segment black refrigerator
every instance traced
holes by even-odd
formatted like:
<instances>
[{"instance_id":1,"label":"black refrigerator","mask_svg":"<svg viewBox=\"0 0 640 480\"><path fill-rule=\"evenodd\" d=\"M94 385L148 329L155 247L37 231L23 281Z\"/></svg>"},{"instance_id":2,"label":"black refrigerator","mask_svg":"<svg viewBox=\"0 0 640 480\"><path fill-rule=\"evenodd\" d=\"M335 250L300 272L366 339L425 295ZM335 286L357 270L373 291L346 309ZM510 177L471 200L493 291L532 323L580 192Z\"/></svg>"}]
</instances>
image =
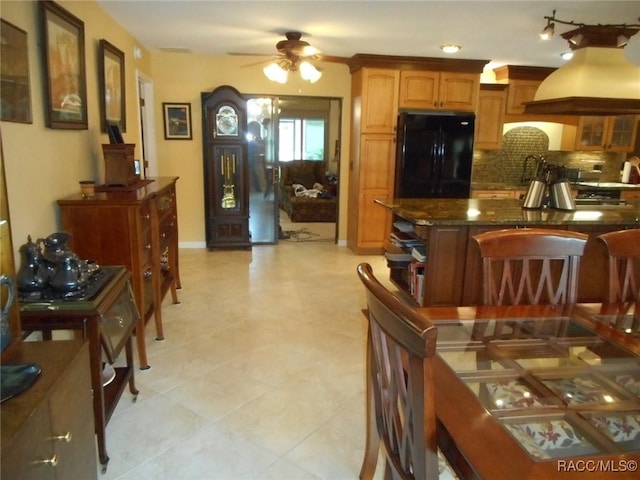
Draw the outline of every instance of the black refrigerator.
<instances>
[{"instance_id":1,"label":"black refrigerator","mask_svg":"<svg viewBox=\"0 0 640 480\"><path fill-rule=\"evenodd\" d=\"M396 158L395 187L394 197L399 198L469 198L472 166L475 114L436 114L409 112L400 112L398 119L397 149Z\"/></svg>"}]
</instances>

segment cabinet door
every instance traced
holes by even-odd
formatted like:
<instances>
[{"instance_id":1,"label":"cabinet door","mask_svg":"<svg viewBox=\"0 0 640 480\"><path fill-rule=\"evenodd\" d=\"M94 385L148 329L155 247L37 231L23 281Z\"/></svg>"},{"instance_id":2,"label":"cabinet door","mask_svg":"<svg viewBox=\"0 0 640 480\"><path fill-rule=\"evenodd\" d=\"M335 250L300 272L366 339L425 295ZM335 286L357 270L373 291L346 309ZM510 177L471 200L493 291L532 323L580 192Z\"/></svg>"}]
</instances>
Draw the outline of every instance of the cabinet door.
<instances>
[{"instance_id":1,"label":"cabinet door","mask_svg":"<svg viewBox=\"0 0 640 480\"><path fill-rule=\"evenodd\" d=\"M541 82L540 81L516 80L509 83L507 101L507 105L506 114L523 114L525 108L524 103L529 102L534 100L534 96Z\"/></svg>"},{"instance_id":2,"label":"cabinet door","mask_svg":"<svg viewBox=\"0 0 640 480\"><path fill-rule=\"evenodd\" d=\"M424 306L456 306L461 304L467 243L467 226L442 226L438 227L429 227L427 246L428 258L425 264L424 297L423 302Z\"/></svg>"},{"instance_id":3,"label":"cabinet door","mask_svg":"<svg viewBox=\"0 0 640 480\"><path fill-rule=\"evenodd\" d=\"M636 189L638 190L625 190L621 191L621 193L620 198L624 200L640 199L640 189Z\"/></svg>"},{"instance_id":4,"label":"cabinet door","mask_svg":"<svg viewBox=\"0 0 640 480\"><path fill-rule=\"evenodd\" d=\"M504 119L505 112L506 94L505 90L485 90L481 88L478 103L478 109L476 119L475 142L475 148L481 150L498 150L502 148Z\"/></svg>"},{"instance_id":5,"label":"cabinet door","mask_svg":"<svg viewBox=\"0 0 640 480\"><path fill-rule=\"evenodd\" d=\"M54 480L56 476L56 467L46 461L52 460L54 453L51 439L50 420L48 409L44 406L35 410L23 426L19 434L14 437L10 445L2 445L1 479L29 480Z\"/></svg>"},{"instance_id":6,"label":"cabinet door","mask_svg":"<svg viewBox=\"0 0 640 480\"><path fill-rule=\"evenodd\" d=\"M66 381L60 383L52 394L49 404L52 438L54 450L58 458L58 463L55 469L57 479L86 479L95 478L97 471L97 463L94 444L94 415L92 407L92 400L93 396L89 366L89 355L88 348L83 348L82 354L78 356L66 374Z\"/></svg>"},{"instance_id":7,"label":"cabinet door","mask_svg":"<svg viewBox=\"0 0 640 480\"><path fill-rule=\"evenodd\" d=\"M638 116L632 115L619 115L617 116L609 117L608 134L606 149L610 151L625 152L633 152L635 145L635 141L638 125Z\"/></svg>"},{"instance_id":8,"label":"cabinet door","mask_svg":"<svg viewBox=\"0 0 640 480\"><path fill-rule=\"evenodd\" d=\"M362 90L361 133L395 133L397 121L398 98L399 82L400 75L398 71L387 69L372 69L364 68L362 74Z\"/></svg>"},{"instance_id":9,"label":"cabinet door","mask_svg":"<svg viewBox=\"0 0 640 480\"><path fill-rule=\"evenodd\" d=\"M395 135L363 135L361 139L360 154L360 173L358 208L359 214L358 223L357 246L364 249L377 248L382 249L383 243L387 237L390 229L391 219L388 209L374 203L375 198L391 198L393 194L393 176L395 160Z\"/></svg>"},{"instance_id":10,"label":"cabinet door","mask_svg":"<svg viewBox=\"0 0 640 480\"><path fill-rule=\"evenodd\" d=\"M463 73L441 72L439 82L438 109L458 111L468 111L475 112L478 103L479 87L479 75L471 73Z\"/></svg>"},{"instance_id":11,"label":"cabinet door","mask_svg":"<svg viewBox=\"0 0 640 480\"><path fill-rule=\"evenodd\" d=\"M606 130L608 121L608 117L602 116L581 116L579 119L575 146L576 150L604 150L606 141Z\"/></svg>"},{"instance_id":12,"label":"cabinet door","mask_svg":"<svg viewBox=\"0 0 640 480\"><path fill-rule=\"evenodd\" d=\"M427 71L402 71L400 74L400 90L399 107L404 108L439 109L439 91L440 73Z\"/></svg>"}]
</instances>

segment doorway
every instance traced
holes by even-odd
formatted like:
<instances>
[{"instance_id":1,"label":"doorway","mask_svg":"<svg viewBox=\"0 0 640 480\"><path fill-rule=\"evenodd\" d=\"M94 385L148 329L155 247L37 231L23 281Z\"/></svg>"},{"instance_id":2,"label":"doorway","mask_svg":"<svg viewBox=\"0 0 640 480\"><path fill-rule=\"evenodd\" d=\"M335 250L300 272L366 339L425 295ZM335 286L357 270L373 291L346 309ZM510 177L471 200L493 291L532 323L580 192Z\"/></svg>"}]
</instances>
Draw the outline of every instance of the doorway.
<instances>
[{"instance_id":1,"label":"doorway","mask_svg":"<svg viewBox=\"0 0 640 480\"><path fill-rule=\"evenodd\" d=\"M155 114L153 106L153 83L150 78L136 70L138 100L139 128L140 135L139 142L141 154L139 163L141 178L158 177L158 172L156 141L155 126Z\"/></svg>"},{"instance_id":2,"label":"doorway","mask_svg":"<svg viewBox=\"0 0 640 480\"><path fill-rule=\"evenodd\" d=\"M246 95L247 100L248 144L250 172L249 227L251 232L252 244L277 244L280 239L287 238L280 224L285 223L291 226L285 213L280 208L281 195L280 182L281 164L288 161L301 160L322 162L328 179L332 181L332 193L337 196L338 190L338 175L340 164L341 99L327 97ZM338 221L336 208L336 219L332 226L334 243L337 242L337 229ZM326 223L322 230L327 231Z\"/></svg>"}]
</instances>

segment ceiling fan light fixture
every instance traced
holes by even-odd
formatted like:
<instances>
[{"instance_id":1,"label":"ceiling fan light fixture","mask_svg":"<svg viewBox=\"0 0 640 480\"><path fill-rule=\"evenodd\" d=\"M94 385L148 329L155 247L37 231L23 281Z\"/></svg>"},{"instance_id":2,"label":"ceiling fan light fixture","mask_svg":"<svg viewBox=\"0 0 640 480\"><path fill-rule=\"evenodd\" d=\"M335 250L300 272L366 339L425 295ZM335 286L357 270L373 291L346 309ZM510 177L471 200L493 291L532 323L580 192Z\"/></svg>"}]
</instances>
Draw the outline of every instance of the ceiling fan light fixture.
<instances>
[{"instance_id":1,"label":"ceiling fan light fixture","mask_svg":"<svg viewBox=\"0 0 640 480\"><path fill-rule=\"evenodd\" d=\"M299 68L300 74L303 79L313 83L317 82L321 78L322 74L317 68L307 61L300 62Z\"/></svg>"},{"instance_id":2,"label":"ceiling fan light fixture","mask_svg":"<svg viewBox=\"0 0 640 480\"><path fill-rule=\"evenodd\" d=\"M451 54L456 53L461 49L461 46L453 44L446 44L440 46L441 50L445 53Z\"/></svg>"},{"instance_id":3,"label":"ceiling fan light fixture","mask_svg":"<svg viewBox=\"0 0 640 480\"><path fill-rule=\"evenodd\" d=\"M263 70L264 73L267 78L272 81L283 84L287 82L288 75L288 71L282 67L279 63L275 62L265 67Z\"/></svg>"}]
</instances>

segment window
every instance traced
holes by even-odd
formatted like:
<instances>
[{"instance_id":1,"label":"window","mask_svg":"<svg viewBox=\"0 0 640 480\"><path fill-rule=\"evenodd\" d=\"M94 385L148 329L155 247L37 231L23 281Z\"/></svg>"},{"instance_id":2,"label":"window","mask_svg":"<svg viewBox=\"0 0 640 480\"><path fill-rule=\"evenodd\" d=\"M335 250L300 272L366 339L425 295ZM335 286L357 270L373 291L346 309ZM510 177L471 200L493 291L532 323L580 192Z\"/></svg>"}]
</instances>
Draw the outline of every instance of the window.
<instances>
[{"instance_id":1,"label":"window","mask_svg":"<svg viewBox=\"0 0 640 480\"><path fill-rule=\"evenodd\" d=\"M281 118L279 121L279 161L308 160L325 161L325 120L314 118Z\"/></svg>"}]
</instances>

